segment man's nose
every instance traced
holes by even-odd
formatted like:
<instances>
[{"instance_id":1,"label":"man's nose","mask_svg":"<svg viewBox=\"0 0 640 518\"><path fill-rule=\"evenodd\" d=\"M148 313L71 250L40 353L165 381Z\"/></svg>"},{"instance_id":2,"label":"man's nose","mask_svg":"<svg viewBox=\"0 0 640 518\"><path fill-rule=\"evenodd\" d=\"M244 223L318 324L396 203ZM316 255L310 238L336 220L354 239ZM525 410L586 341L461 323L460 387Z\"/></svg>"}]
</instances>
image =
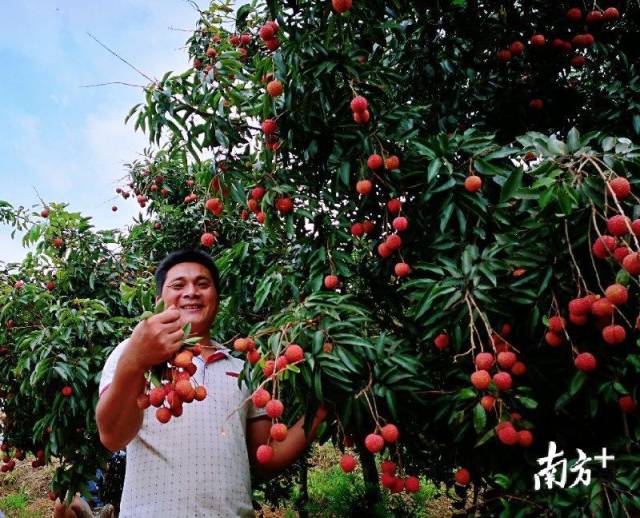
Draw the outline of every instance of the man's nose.
<instances>
[{"instance_id":1,"label":"man's nose","mask_svg":"<svg viewBox=\"0 0 640 518\"><path fill-rule=\"evenodd\" d=\"M184 295L187 296L193 296L197 295L199 290L197 284L188 284L185 288Z\"/></svg>"}]
</instances>

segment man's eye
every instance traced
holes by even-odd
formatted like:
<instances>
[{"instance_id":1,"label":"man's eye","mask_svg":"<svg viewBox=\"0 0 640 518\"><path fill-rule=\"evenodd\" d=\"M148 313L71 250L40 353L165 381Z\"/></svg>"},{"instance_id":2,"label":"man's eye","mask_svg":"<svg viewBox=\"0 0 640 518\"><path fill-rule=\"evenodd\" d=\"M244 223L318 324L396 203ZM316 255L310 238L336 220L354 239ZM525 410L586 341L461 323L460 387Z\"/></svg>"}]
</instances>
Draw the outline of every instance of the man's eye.
<instances>
[{"instance_id":1,"label":"man's eye","mask_svg":"<svg viewBox=\"0 0 640 518\"><path fill-rule=\"evenodd\" d=\"M183 287L183 285L179 284L175 284L177 285L173 285L172 288L177 289L182 289Z\"/></svg>"}]
</instances>

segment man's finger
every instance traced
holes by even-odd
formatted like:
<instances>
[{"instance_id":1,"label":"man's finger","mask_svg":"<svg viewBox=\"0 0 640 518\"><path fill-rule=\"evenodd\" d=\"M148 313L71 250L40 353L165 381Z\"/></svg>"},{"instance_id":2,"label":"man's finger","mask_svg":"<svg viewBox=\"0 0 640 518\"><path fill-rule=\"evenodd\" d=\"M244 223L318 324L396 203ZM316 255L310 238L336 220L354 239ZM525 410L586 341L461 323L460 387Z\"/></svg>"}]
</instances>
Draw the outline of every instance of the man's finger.
<instances>
[{"instance_id":1,"label":"man's finger","mask_svg":"<svg viewBox=\"0 0 640 518\"><path fill-rule=\"evenodd\" d=\"M181 328L179 328L179 329L173 332L167 334L169 341L172 345L179 344L182 342L182 337L183 339L184 334Z\"/></svg>"},{"instance_id":2,"label":"man's finger","mask_svg":"<svg viewBox=\"0 0 640 518\"><path fill-rule=\"evenodd\" d=\"M174 307L167 309L161 313L157 315L158 322L165 323L172 322L177 320L180 318L180 314L179 310Z\"/></svg>"}]
</instances>

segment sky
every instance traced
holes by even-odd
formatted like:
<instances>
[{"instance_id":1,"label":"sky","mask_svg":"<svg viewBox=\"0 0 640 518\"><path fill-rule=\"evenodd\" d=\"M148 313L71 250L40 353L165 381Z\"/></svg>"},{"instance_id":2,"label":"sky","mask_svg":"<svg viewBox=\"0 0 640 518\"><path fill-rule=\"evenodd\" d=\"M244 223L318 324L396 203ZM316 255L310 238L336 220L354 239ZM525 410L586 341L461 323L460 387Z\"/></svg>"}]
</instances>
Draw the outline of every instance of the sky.
<instances>
[{"instance_id":1,"label":"sky","mask_svg":"<svg viewBox=\"0 0 640 518\"><path fill-rule=\"evenodd\" d=\"M135 204L116 196L115 189L126 172L124 164L138 158L147 144L146 136L133 130L133 123L123 124L130 107L144 99L141 88L113 85L87 88L83 86L114 81L144 85L146 80L91 39L88 32L152 78L160 78L168 69L180 72L189 67L184 44L197 22L198 12L185 0L111 0L104 2L89 2L85 0L21 0L3 3L0 25L0 59L4 71L0 86L0 198L16 206L30 207L41 202L69 202L69 209L91 217L96 228L125 228L140 208ZM26 253L19 239L10 239L11 227L0 225L0 261L19 261ZM197 2L202 9L208 5L207 0ZM118 206L118 212L112 212L112 205Z\"/></svg>"}]
</instances>

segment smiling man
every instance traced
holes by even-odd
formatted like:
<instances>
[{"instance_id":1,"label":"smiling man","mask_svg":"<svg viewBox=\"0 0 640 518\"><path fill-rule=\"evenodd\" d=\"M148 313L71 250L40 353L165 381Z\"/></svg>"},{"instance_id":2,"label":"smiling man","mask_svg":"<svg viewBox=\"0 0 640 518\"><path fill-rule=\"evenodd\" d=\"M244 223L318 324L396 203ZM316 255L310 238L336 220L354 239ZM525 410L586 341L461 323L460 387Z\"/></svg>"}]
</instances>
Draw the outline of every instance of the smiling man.
<instances>
[{"instance_id":1,"label":"smiling man","mask_svg":"<svg viewBox=\"0 0 640 518\"><path fill-rule=\"evenodd\" d=\"M246 388L239 388L237 378L244 361L232 357L227 349L210 339L209 333L218 309L219 280L217 270L210 256L199 250L180 250L171 254L160 263L155 274L159 299L163 299L166 310L137 324L129 338L117 346L106 361L100 383L100 398L95 412L101 441L109 450L116 451L126 447L127 455L125 479L120 511L120 518L171 516L194 517L223 517L254 516L251 501L250 466L254 461L257 448L268 441L271 420L249 404L243 404L250 394ZM201 337L202 354L194 359L197 369L193 379L207 388L208 398L184 406L183 414L166 424L159 423L155 417L155 408L139 409L135 401L146 385L144 375L152 366L166 362L181 347L182 325L191 322L191 334ZM309 445L326 413L322 407L315 417L311 433L305 437L303 418L292 426L285 441L274 445L275 455L270 464L253 466L260 476L270 476L292 463Z\"/></svg>"}]
</instances>

